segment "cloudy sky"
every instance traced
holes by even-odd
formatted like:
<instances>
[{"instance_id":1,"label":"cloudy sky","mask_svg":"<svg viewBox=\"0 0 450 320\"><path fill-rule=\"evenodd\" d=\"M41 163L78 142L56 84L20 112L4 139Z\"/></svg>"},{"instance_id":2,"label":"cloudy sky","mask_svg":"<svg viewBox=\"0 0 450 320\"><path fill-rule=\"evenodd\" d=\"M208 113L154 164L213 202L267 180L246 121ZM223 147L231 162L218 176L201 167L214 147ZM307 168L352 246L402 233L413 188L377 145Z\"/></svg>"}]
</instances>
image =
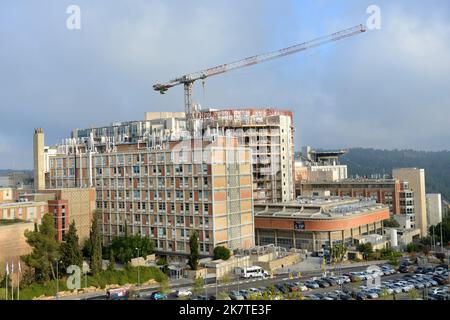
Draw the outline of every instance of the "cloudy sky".
<instances>
[{"instance_id":1,"label":"cloudy sky","mask_svg":"<svg viewBox=\"0 0 450 320\"><path fill-rule=\"evenodd\" d=\"M194 0L188 1L126 0L39 0L0 0L0 168L32 168L32 135L34 127L44 127L47 144L53 144L70 135L71 128L108 124L113 121L142 119L145 111L169 110L176 111L183 110L183 93L180 86L161 96L152 90L152 85L188 73L255 54L277 49L366 22L368 5L375 4L381 8L381 30L376 30L298 54L208 79L204 91L200 84L195 87L194 99L204 107L228 108L233 107L274 107L293 110L295 114L296 148L306 144L323 148L353 147L406 148L425 150L450 149L450 6L449 1L334 1ZM81 8L81 30L66 29L67 7L73 3Z\"/></svg>"}]
</instances>

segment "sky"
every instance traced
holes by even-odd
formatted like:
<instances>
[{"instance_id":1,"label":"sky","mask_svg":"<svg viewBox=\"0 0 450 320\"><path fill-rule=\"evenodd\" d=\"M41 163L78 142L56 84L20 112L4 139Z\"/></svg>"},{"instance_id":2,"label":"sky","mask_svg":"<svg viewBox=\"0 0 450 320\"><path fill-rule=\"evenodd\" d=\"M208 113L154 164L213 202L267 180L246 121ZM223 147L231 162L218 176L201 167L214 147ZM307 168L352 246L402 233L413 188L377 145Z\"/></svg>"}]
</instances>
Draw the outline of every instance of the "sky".
<instances>
[{"instance_id":1,"label":"sky","mask_svg":"<svg viewBox=\"0 0 450 320\"><path fill-rule=\"evenodd\" d=\"M112 122L143 119L145 111L183 111L183 87L176 87L161 95L152 90L152 85L213 66L285 47L366 22L369 17L366 10L369 5L378 5L381 11L381 28L293 55L207 79L204 88L198 83L194 88L194 100L203 107L222 108L272 107L293 110L294 116L296 150L307 144L317 148L373 147L386 149L449 150L450 139L450 3L444 0L424 1L348 1L190 0L145 0L39 0L0 0L0 169L32 169L32 138L34 127L44 127L46 145L52 145L69 136L73 128L108 125ZM71 30L66 27L68 5L78 5L81 11L81 30Z\"/></svg>"}]
</instances>

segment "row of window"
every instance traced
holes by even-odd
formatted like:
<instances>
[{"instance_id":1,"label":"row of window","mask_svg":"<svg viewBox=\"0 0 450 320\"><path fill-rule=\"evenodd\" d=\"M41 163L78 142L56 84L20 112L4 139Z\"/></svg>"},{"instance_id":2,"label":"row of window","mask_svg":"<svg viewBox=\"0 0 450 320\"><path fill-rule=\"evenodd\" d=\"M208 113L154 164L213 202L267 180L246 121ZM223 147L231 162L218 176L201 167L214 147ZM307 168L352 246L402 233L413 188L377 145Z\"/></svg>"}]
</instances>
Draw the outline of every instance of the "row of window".
<instances>
[{"instance_id":1,"label":"row of window","mask_svg":"<svg viewBox=\"0 0 450 320\"><path fill-rule=\"evenodd\" d=\"M200 203L195 203L191 205L187 203L181 203L177 204L173 203L169 203L171 212L175 212L176 208L183 212L190 212L191 207L195 213L199 212L201 206L204 212L209 212L210 205L208 203L198 204ZM147 206L147 202L138 202L134 204L131 202L127 202L127 208L131 210L135 209L140 210L146 210ZM159 212L166 211L166 203L162 202L158 203L156 207L154 202L150 202L149 207L151 212L155 212L155 206ZM97 209L109 209L109 202L111 205L111 209L116 209L116 203L114 202L101 201L97 201ZM117 209L125 209L125 202L121 201L117 203Z\"/></svg>"}]
</instances>

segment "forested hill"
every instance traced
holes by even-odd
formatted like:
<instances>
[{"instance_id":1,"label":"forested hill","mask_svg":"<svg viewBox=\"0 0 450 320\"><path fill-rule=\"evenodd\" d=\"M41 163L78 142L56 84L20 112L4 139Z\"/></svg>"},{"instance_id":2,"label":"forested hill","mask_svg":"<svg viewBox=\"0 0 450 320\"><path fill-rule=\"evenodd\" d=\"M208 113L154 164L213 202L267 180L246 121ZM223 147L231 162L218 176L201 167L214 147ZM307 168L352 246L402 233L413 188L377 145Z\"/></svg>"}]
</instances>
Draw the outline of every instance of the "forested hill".
<instances>
[{"instance_id":1,"label":"forested hill","mask_svg":"<svg viewBox=\"0 0 450 320\"><path fill-rule=\"evenodd\" d=\"M392 168L407 167L416 167L425 169L426 189L426 193L441 193L444 199L450 200L450 151L427 152L423 151L405 150L383 150L367 148L351 148L347 154L341 157L341 163L348 165L348 175L353 176L357 175L370 177L373 174L385 174L392 175Z\"/></svg>"}]
</instances>

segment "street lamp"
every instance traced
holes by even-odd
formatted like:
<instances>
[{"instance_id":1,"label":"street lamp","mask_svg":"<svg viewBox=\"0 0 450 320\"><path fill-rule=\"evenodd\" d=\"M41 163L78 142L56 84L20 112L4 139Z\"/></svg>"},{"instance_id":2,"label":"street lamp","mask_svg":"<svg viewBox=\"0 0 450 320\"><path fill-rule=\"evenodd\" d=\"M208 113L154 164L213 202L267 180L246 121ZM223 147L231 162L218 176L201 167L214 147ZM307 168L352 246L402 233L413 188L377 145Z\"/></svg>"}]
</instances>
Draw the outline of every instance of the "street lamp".
<instances>
[{"instance_id":1,"label":"street lamp","mask_svg":"<svg viewBox=\"0 0 450 320\"><path fill-rule=\"evenodd\" d=\"M59 260L57 259L55 259L56 265L56 298L58 301L59 297Z\"/></svg>"}]
</instances>

